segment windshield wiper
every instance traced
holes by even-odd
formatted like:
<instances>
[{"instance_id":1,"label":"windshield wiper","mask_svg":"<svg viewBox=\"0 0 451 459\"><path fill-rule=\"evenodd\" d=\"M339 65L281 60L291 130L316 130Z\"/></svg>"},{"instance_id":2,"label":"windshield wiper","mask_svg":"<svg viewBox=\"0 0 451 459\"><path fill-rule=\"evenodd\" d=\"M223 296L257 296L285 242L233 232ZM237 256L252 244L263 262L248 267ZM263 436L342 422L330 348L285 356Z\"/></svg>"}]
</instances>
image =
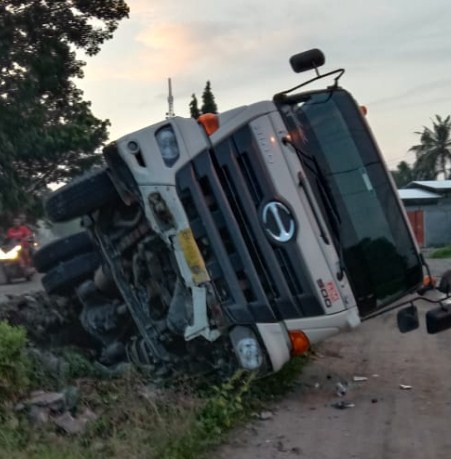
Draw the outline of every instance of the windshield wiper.
<instances>
[{"instance_id":1,"label":"windshield wiper","mask_svg":"<svg viewBox=\"0 0 451 459\"><path fill-rule=\"evenodd\" d=\"M295 145L290 137L286 136L281 141L286 145L290 145L295 152L301 164L312 173L315 178L320 197L326 211L327 218L335 235L336 244L339 260L339 270L337 273L337 279L342 280L345 271L343 246L341 240L341 230L342 222L339 214L338 207L334 198L326 177L322 171L315 157L309 155ZM320 229L321 236L326 243L329 243L327 236L322 227L308 192L306 192L306 195ZM303 187L303 178L301 174L298 174L299 181L299 185Z\"/></svg>"}]
</instances>

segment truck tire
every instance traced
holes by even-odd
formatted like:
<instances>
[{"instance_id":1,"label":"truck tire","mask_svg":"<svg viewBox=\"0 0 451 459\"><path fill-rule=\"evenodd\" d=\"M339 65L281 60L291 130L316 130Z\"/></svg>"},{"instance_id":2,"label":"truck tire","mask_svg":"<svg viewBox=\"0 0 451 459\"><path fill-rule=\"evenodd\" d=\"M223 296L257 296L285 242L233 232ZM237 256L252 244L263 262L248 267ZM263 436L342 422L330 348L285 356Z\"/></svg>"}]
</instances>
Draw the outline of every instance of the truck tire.
<instances>
[{"instance_id":1,"label":"truck tire","mask_svg":"<svg viewBox=\"0 0 451 459\"><path fill-rule=\"evenodd\" d=\"M61 263L49 271L41 280L43 287L48 294L65 294L70 293L73 289L84 281L93 276L95 270L99 267L101 259L100 254L96 252L91 252L72 258L73 259Z\"/></svg>"},{"instance_id":2,"label":"truck tire","mask_svg":"<svg viewBox=\"0 0 451 459\"><path fill-rule=\"evenodd\" d=\"M95 246L87 231L83 231L78 233L53 241L45 245L36 252L33 256L33 264L37 271L41 273L45 273L57 265L58 263L66 261L77 255L95 251Z\"/></svg>"},{"instance_id":3,"label":"truck tire","mask_svg":"<svg viewBox=\"0 0 451 459\"><path fill-rule=\"evenodd\" d=\"M102 169L89 172L75 179L63 187L57 190L49 197L45 203L45 208L47 215L52 222L65 222L85 215L107 204L118 197L117 192L110 178L106 169Z\"/></svg>"}]
</instances>

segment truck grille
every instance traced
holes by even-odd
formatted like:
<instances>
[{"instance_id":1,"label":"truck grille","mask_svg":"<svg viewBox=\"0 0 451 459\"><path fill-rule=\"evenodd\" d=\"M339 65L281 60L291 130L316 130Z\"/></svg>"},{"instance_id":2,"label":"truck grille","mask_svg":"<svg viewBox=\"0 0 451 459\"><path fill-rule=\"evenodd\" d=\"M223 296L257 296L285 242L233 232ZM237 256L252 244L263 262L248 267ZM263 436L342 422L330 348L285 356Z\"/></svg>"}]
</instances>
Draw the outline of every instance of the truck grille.
<instances>
[{"instance_id":1,"label":"truck grille","mask_svg":"<svg viewBox=\"0 0 451 459\"><path fill-rule=\"evenodd\" d=\"M245 127L210 151L204 151L177 173L177 188L193 232L220 300L232 319L237 322L271 322L284 319L325 314L322 308L312 293L295 240L279 246L272 245L267 238L260 222L259 211L263 203L276 198L276 193L249 128Z\"/></svg>"}]
</instances>

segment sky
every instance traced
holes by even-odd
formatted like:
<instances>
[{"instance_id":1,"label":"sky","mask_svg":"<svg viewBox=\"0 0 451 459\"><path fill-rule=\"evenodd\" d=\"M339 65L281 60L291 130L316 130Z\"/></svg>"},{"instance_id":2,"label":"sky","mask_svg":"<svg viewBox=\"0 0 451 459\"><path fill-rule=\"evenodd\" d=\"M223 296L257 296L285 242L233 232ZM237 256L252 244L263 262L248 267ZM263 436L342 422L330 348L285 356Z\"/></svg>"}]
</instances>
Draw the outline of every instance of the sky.
<instances>
[{"instance_id":1,"label":"sky","mask_svg":"<svg viewBox=\"0 0 451 459\"><path fill-rule=\"evenodd\" d=\"M100 53L93 57L85 57L84 78L76 83L92 103L92 110L96 117L110 119L110 140L163 120L167 111L168 77L172 79L175 113L179 116L189 116L188 104L194 92L199 100L207 80L211 81L212 89L220 112L263 100L271 100L274 94L294 86L314 75L310 73L295 74L287 62L293 54L313 48L320 48L326 56L324 72L343 67L347 70L340 84L352 93L355 99L369 110L367 118L388 165L393 169L402 159L412 163L415 155L407 151L420 140L415 132L431 124L435 115L446 116L451 113L451 2L447 0L379 0L370 2L363 0L274 0L128 0L130 18L121 22L112 39L104 44Z\"/></svg>"}]
</instances>

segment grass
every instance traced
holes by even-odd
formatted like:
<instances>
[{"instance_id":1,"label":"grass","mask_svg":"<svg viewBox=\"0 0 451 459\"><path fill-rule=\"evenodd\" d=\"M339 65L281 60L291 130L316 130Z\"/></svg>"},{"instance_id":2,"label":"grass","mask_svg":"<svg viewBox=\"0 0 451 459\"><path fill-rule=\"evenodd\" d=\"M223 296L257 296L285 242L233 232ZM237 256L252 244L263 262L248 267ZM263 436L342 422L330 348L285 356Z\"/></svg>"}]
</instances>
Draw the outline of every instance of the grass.
<instances>
[{"instance_id":1,"label":"grass","mask_svg":"<svg viewBox=\"0 0 451 459\"><path fill-rule=\"evenodd\" d=\"M450 245L443 247L439 248L432 252L429 256L431 258L438 259L442 259L451 258L451 245Z\"/></svg>"},{"instance_id":2,"label":"grass","mask_svg":"<svg viewBox=\"0 0 451 459\"><path fill-rule=\"evenodd\" d=\"M14 413L12 401L24 394L24 384L28 381L28 390L39 385L40 377L48 389L55 388L61 389L61 385L37 371L36 366L30 365L23 354L25 343L23 332L8 326L4 331L4 345L15 344L14 351L3 352L0 344L0 362L5 361L4 374L8 374L14 362L16 370L11 383L20 381L18 393L12 394L14 387L10 385L8 392L10 400L0 405L0 459L100 459L104 458L151 459L199 459L222 441L230 430L245 422L266 405L284 394L292 388L306 359L293 359L277 374L258 380L250 373L238 372L229 380L216 385L181 382L175 388L162 390L151 388L144 375L132 369L116 379L107 379L96 376L89 362L73 353L66 354L65 358L69 368L64 383L75 385L81 393L78 412L88 408L98 415L97 420L90 423L86 431L81 435L71 437L61 434L51 422L41 427L31 426L25 414ZM30 375L24 375L24 368L29 369Z\"/></svg>"}]
</instances>

